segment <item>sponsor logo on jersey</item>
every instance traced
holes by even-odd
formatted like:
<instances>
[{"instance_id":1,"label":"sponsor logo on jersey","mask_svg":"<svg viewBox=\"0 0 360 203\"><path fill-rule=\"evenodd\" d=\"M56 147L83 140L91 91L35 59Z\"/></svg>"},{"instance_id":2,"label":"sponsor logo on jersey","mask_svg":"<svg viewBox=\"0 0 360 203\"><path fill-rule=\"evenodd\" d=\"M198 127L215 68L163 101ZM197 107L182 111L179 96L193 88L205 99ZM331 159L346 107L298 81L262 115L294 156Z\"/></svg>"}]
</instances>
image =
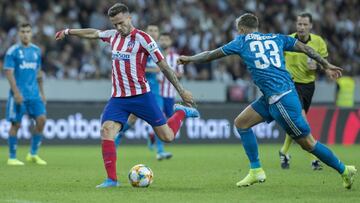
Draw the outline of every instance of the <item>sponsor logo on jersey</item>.
<instances>
[{"instance_id":1,"label":"sponsor logo on jersey","mask_svg":"<svg viewBox=\"0 0 360 203\"><path fill-rule=\"evenodd\" d=\"M33 62L26 62L24 61L19 65L20 69L36 69L38 65L37 63Z\"/></svg>"},{"instance_id":2,"label":"sponsor logo on jersey","mask_svg":"<svg viewBox=\"0 0 360 203\"><path fill-rule=\"evenodd\" d=\"M131 57L130 53L126 52L117 51L113 51L112 54L112 59L115 60L130 60L130 55Z\"/></svg>"}]
</instances>

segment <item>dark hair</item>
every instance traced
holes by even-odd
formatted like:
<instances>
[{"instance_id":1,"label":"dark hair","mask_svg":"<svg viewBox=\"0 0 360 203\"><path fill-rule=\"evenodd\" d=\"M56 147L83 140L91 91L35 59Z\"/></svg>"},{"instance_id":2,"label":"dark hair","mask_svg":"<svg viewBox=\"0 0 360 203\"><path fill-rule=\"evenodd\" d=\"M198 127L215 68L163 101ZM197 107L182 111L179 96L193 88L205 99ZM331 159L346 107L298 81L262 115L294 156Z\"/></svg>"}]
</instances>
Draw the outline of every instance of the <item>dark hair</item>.
<instances>
[{"instance_id":1,"label":"dark hair","mask_svg":"<svg viewBox=\"0 0 360 203\"><path fill-rule=\"evenodd\" d=\"M253 15L255 14L248 13L246 13L240 16L240 17L236 19L236 23L237 27L245 27L249 28L254 29L258 28L259 22L257 16Z\"/></svg>"},{"instance_id":2,"label":"dark hair","mask_svg":"<svg viewBox=\"0 0 360 203\"><path fill-rule=\"evenodd\" d=\"M308 18L310 23L312 23L313 19L312 20L312 15L310 13L306 12L302 13L297 16L300 17L306 18L307 17Z\"/></svg>"},{"instance_id":3,"label":"dark hair","mask_svg":"<svg viewBox=\"0 0 360 203\"><path fill-rule=\"evenodd\" d=\"M160 36L167 36L171 37L171 33L169 32L161 32Z\"/></svg>"},{"instance_id":4,"label":"dark hair","mask_svg":"<svg viewBox=\"0 0 360 203\"><path fill-rule=\"evenodd\" d=\"M120 3L118 3L114 4L111 8L109 8L108 12L108 16L111 17L113 17L120 13L129 13L129 11L128 7L124 4Z\"/></svg>"},{"instance_id":5,"label":"dark hair","mask_svg":"<svg viewBox=\"0 0 360 203\"><path fill-rule=\"evenodd\" d=\"M149 22L146 26L146 30L149 26L154 26L159 28L158 23L154 21Z\"/></svg>"},{"instance_id":6,"label":"dark hair","mask_svg":"<svg viewBox=\"0 0 360 203\"><path fill-rule=\"evenodd\" d=\"M18 28L18 29L26 27L30 27L31 28L32 27L30 23L31 22L25 21L20 21L17 26Z\"/></svg>"}]
</instances>

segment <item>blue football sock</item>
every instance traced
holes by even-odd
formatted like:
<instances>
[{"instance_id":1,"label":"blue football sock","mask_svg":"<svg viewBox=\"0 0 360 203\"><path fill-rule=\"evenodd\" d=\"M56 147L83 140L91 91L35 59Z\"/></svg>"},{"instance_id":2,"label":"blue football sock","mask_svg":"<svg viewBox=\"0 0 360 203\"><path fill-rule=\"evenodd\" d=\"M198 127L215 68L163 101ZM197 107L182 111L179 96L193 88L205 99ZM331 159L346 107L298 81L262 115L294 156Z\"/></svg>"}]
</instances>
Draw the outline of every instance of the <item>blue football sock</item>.
<instances>
[{"instance_id":1,"label":"blue football sock","mask_svg":"<svg viewBox=\"0 0 360 203\"><path fill-rule=\"evenodd\" d=\"M158 138L158 137L155 133L154 137L155 135L155 139L157 150L157 152L158 154L164 152L164 143L160 140L162 139Z\"/></svg>"},{"instance_id":2,"label":"blue football sock","mask_svg":"<svg viewBox=\"0 0 360 203\"><path fill-rule=\"evenodd\" d=\"M121 131L121 132L125 133L130 127L131 129L131 125L127 122L126 122L123 127Z\"/></svg>"},{"instance_id":3,"label":"blue football sock","mask_svg":"<svg viewBox=\"0 0 360 203\"><path fill-rule=\"evenodd\" d=\"M14 159L16 158L16 154L17 142L17 136L9 135L8 139L9 153L9 158Z\"/></svg>"},{"instance_id":4,"label":"blue football sock","mask_svg":"<svg viewBox=\"0 0 360 203\"><path fill-rule=\"evenodd\" d=\"M341 175L343 173L345 169L345 165L340 161L328 147L324 145L319 142L318 141L315 145L314 149L310 152L313 154L322 161L322 162L338 171Z\"/></svg>"},{"instance_id":5,"label":"blue football sock","mask_svg":"<svg viewBox=\"0 0 360 203\"><path fill-rule=\"evenodd\" d=\"M32 137L31 142L31 146L30 151L31 155L37 155L38 150L41 144L41 141L43 136L40 134L34 134Z\"/></svg>"},{"instance_id":6,"label":"blue football sock","mask_svg":"<svg viewBox=\"0 0 360 203\"><path fill-rule=\"evenodd\" d=\"M124 134L127 130L131 128L131 125L127 122L126 122L119 133L117 135L115 138L115 147L117 148L120 144L122 138Z\"/></svg>"},{"instance_id":7,"label":"blue football sock","mask_svg":"<svg viewBox=\"0 0 360 203\"><path fill-rule=\"evenodd\" d=\"M250 168L252 169L261 167L261 165L258 154L258 147L256 139L256 137L253 132L251 128L247 129L240 129L238 128L237 130L241 137L242 144L244 148L248 158L250 162Z\"/></svg>"},{"instance_id":8,"label":"blue football sock","mask_svg":"<svg viewBox=\"0 0 360 203\"><path fill-rule=\"evenodd\" d=\"M116 148L120 145L121 140L123 136L123 132L121 130L116 136L114 141L115 145L115 149Z\"/></svg>"}]
</instances>

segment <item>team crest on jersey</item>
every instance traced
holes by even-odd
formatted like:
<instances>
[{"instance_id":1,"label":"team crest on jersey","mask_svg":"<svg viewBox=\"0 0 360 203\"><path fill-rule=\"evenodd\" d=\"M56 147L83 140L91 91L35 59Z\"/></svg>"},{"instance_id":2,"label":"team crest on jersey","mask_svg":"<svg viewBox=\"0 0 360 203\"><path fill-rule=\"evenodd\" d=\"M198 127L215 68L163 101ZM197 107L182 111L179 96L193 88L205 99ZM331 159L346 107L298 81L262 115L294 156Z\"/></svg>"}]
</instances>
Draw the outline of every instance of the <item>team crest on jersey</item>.
<instances>
[{"instance_id":1,"label":"team crest on jersey","mask_svg":"<svg viewBox=\"0 0 360 203\"><path fill-rule=\"evenodd\" d=\"M134 47L135 43L135 41L129 41L127 45L128 50L129 49L132 49Z\"/></svg>"},{"instance_id":2,"label":"team crest on jersey","mask_svg":"<svg viewBox=\"0 0 360 203\"><path fill-rule=\"evenodd\" d=\"M24 58L24 54L22 50L19 50L19 58L22 58L20 59Z\"/></svg>"}]
</instances>

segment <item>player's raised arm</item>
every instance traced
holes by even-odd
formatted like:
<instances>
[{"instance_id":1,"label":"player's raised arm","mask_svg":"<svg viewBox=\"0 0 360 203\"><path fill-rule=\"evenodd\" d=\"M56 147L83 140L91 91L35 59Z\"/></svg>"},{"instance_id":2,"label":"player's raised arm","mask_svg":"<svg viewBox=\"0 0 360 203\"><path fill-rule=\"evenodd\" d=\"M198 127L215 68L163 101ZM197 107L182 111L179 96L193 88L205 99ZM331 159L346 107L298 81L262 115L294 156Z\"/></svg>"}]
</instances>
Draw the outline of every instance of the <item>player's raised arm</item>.
<instances>
[{"instance_id":1,"label":"player's raised arm","mask_svg":"<svg viewBox=\"0 0 360 203\"><path fill-rule=\"evenodd\" d=\"M87 28L85 29L67 29L59 31L56 33L55 38L56 40L60 40L65 38L68 35L76 36L82 38L92 39L96 39L100 38L99 34L101 31L97 29Z\"/></svg>"},{"instance_id":2,"label":"player's raised arm","mask_svg":"<svg viewBox=\"0 0 360 203\"><path fill-rule=\"evenodd\" d=\"M180 56L177 61L178 64L186 64L191 62L196 63L204 63L224 57L225 55L221 48L217 48L217 49L210 51L205 51L200 53L193 56Z\"/></svg>"},{"instance_id":3,"label":"player's raised arm","mask_svg":"<svg viewBox=\"0 0 360 203\"><path fill-rule=\"evenodd\" d=\"M316 61L325 69L328 69L333 72L332 73L331 75L333 75L332 78L336 78L341 77L343 69L334 65L330 63L314 50L314 49L299 41L297 41L294 46L293 49L293 51L301 52L306 54L308 56Z\"/></svg>"}]
</instances>

